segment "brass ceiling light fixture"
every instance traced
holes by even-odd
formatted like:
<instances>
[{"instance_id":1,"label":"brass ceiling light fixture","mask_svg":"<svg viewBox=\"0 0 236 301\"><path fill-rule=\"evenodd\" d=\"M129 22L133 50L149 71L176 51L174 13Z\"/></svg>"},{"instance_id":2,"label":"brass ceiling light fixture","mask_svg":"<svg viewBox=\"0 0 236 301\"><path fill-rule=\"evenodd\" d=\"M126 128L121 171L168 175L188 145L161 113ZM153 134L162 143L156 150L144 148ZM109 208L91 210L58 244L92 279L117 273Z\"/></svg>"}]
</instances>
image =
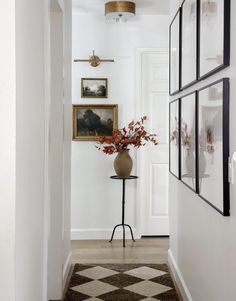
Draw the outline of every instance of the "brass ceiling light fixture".
<instances>
[{"instance_id":1,"label":"brass ceiling light fixture","mask_svg":"<svg viewBox=\"0 0 236 301\"><path fill-rule=\"evenodd\" d=\"M111 1L106 3L105 4L105 15L108 21L109 20L115 20L116 22L125 21L135 16L136 10L136 5L134 2L128 1Z\"/></svg>"}]
</instances>

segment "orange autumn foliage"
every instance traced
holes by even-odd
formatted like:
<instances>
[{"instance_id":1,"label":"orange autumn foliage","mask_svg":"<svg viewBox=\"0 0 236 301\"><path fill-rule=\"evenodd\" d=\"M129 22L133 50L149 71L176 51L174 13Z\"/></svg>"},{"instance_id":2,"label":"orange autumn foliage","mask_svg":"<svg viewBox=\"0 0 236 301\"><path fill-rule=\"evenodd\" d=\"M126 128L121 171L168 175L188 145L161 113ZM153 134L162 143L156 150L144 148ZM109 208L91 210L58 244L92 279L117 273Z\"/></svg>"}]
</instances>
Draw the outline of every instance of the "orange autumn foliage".
<instances>
[{"instance_id":1,"label":"orange autumn foliage","mask_svg":"<svg viewBox=\"0 0 236 301\"><path fill-rule=\"evenodd\" d=\"M120 151L128 149L129 146L134 146L132 147L138 148L142 146L145 146L147 142L150 142L157 146L158 143L156 134L148 134L144 127L144 122L148 119L145 115L140 121L135 122L134 120L128 124L128 126L121 129L115 129L113 132L112 137L101 137L98 142L99 145L96 146L97 149L102 151L106 154L112 155L111 154L120 152Z\"/></svg>"}]
</instances>

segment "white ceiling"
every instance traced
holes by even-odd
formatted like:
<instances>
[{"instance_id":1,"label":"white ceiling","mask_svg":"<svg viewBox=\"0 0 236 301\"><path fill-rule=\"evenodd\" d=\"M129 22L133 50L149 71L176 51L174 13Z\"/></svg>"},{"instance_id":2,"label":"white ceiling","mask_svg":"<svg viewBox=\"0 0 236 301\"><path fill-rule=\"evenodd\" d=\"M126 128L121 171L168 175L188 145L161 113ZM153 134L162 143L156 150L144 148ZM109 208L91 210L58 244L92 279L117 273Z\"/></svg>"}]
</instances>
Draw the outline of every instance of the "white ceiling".
<instances>
[{"instance_id":1,"label":"white ceiling","mask_svg":"<svg viewBox=\"0 0 236 301\"><path fill-rule=\"evenodd\" d=\"M137 16L138 15L154 15L159 14L157 15L169 14L169 0L131 0L136 3ZM76 13L81 13L96 14L101 15L99 14L104 14L104 4L109 1L107 0L72 0L73 2L73 12Z\"/></svg>"}]
</instances>

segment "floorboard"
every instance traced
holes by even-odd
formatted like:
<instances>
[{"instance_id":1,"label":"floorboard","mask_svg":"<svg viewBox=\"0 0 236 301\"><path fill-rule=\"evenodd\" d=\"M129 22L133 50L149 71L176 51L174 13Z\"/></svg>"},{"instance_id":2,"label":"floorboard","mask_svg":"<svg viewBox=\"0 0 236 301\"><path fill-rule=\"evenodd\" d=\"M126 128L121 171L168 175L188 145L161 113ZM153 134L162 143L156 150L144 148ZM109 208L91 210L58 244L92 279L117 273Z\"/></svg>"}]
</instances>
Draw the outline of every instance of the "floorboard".
<instances>
[{"instance_id":1,"label":"floorboard","mask_svg":"<svg viewBox=\"0 0 236 301\"><path fill-rule=\"evenodd\" d=\"M149 263L158 264L167 263L167 252L169 248L169 238L165 237L158 238L144 238L140 239L135 242L128 240L125 248L122 247L122 240L114 240L111 244L107 241L103 240L90 240L72 241L72 264L79 263L83 264L86 263L97 264L114 263Z\"/></svg>"}]
</instances>

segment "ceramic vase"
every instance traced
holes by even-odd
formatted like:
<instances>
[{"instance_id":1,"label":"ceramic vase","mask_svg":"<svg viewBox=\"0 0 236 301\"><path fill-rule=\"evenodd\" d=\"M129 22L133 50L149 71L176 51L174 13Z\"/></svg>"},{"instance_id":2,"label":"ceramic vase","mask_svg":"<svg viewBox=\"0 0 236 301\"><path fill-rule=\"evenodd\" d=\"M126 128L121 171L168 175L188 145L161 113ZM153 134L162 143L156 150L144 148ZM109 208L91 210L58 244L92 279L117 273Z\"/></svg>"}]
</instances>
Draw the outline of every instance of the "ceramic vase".
<instances>
[{"instance_id":1,"label":"ceramic vase","mask_svg":"<svg viewBox=\"0 0 236 301\"><path fill-rule=\"evenodd\" d=\"M133 165L133 163L132 159L129 154L129 150L127 149L125 150L123 150L118 153L114 161L114 168L117 175L117 176L122 177L129 177L131 173Z\"/></svg>"}]
</instances>

